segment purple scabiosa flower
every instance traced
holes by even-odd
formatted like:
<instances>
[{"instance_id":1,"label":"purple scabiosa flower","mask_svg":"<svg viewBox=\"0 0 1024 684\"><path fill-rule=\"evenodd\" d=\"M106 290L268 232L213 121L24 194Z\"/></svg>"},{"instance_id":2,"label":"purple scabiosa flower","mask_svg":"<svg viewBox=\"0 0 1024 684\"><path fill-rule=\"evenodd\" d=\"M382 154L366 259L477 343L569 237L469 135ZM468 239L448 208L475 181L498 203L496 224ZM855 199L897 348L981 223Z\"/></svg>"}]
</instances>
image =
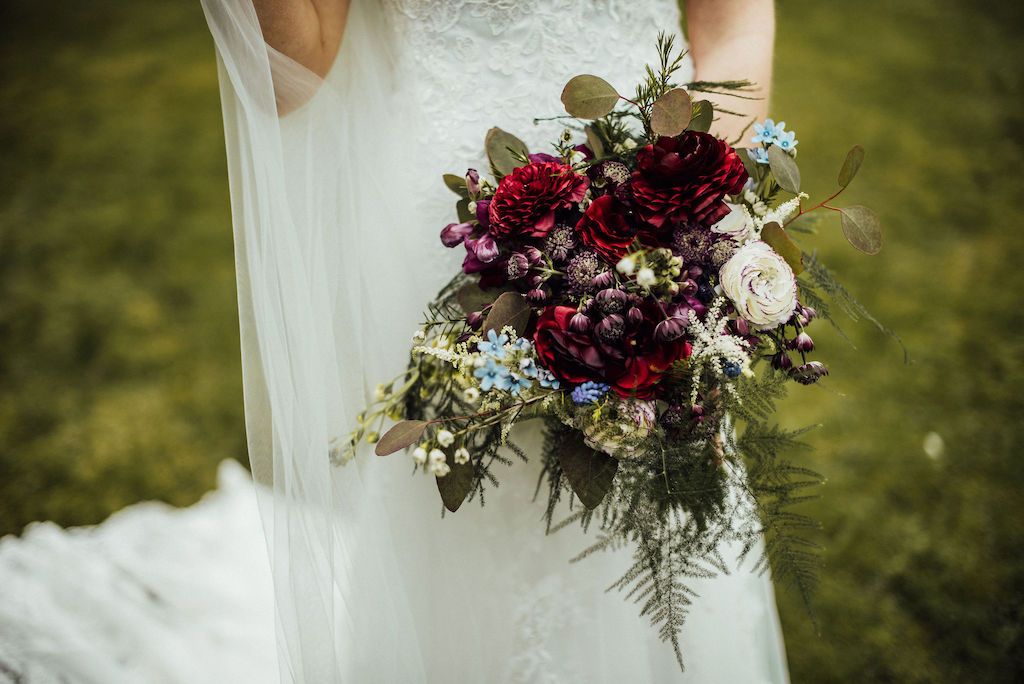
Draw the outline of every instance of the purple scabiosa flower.
<instances>
[{"instance_id":1,"label":"purple scabiosa flower","mask_svg":"<svg viewBox=\"0 0 1024 684\"><path fill-rule=\"evenodd\" d=\"M792 366L792 361L787 353L780 351L772 356L771 363L772 367L778 370L789 370Z\"/></svg>"},{"instance_id":2,"label":"purple scabiosa flower","mask_svg":"<svg viewBox=\"0 0 1024 684\"><path fill-rule=\"evenodd\" d=\"M566 277L569 287L574 294L579 295L593 290L592 282L595 277L606 270L597 256L594 252L584 251L572 258L566 269Z\"/></svg>"},{"instance_id":3,"label":"purple scabiosa flower","mask_svg":"<svg viewBox=\"0 0 1024 684\"><path fill-rule=\"evenodd\" d=\"M804 353L812 351L814 348L814 344L812 338L805 332L801 332L793 341L793 348Z\"/></svg>"},{"instance_id":4,"label":"purple scabiosa flower","mask_svg":"<svg viewBox=\"0 0 1024 684\"><path fill-rule=\"evenodd\" d=\"M572 400L578 405L583 405L595 403L605 396L611 387L607 384L598 382L587 381L574 388L571 394Z\"/></svg>"},{"instance_id":5,"label":"purple scabiosa flower","mask_svg":"<svg viewBox=\"0 0 1024 684\"><path fill-rule=\"evenodd\" d=\"M595 289L604 289L615 284L615 275L610 271L604 271L591 280L591 287Z\"/></svg>"},{"instance_id":6,"label":"purple scabiosa flower","mask_svg":"<svg viewBox=\"0 0 1024 684\"><path fill-rule=\"evenodd\" d=\"M644 318L643 312L636 306L630 306L626 314L626 319L631 326L638 326L643 322Z\"/></svg>"},{"instance_id":7,"label":"purple scabiosa flower","mask_svg":"<svg viewBox=\"0 0 1024 684\"><path fill-rule=\"evenodd\" d=\"M626 307L629 301L628 295L624 291L617 289L610 288L599 291L595 298L596 303L600 311L605 314L621 313Z\"/></svg>"},{"instance_id":8,"label":"purple scabiosa flower","mask_svg":"<svg viewBox=\"0 0 1024 684\"><path fill-rule=\"evenodd\" d=\"M545 246L545 250L552 260L558 262L564 261L569 258L569 254L577 245L577 241L575 235L575 231L573 227L565 224L559 224L551 231L546 239Z\"/></svg>"},{"instance_id":9,"label":"purple scabiosa flower","mask_svg":"<svg viewBox=\"0 0 1024 684\"><path fill-rule=\"evenodd\" d=\"M531 304L538 305L545 303L547 301L549 294L546 288L540 287L529 290L526 294L527 299L529 300Z\"/></svg>"},{"instance_id":10,"label":"purple scabiosa flower","mask_svg":"<svg viewBox=\"0 0 1024 684\"><path fill-rule=\"evenodd\" d=\"M654 331L654 339L659 342L665 343L674 341L679 339L684 335L689 323L688 319L677 316L672 316L658 323Z\"/></svg>"},{"instance_id":11,"label":"purple scabiosa flower","mask_svg":"<svg viewBox=\"0 0 1024 684\"><path fill-rule=\"evenodd\" d=\"M827 376L829 372L826 366L822 362L813 361L801 365L790 370L789 373L790 377L799 383L805 385L810 385L815 383L822 377Z\"/></svg>"},{"instance_id":12,"label":"purple scabiosa flower","mask_svg":"<svg viewBox=\"0 0 1024 684\"><path fill-rule=\"evenodd\" d=\"M509 255L506 265L506 274L509 280L517 280L526 276L530 269L529 261L525 255L521 253L516 252Z\"/></svg>"},{"instance_id":13,"label":"purple scabiosa flower","mask_svg":"<svg viewBox=\"0 0 1024 684\"><path fill-rule=\"evenodd\" d=\"M710 233L702 226L690 224L684 224L674 230L671 237L670 247L674 255L679 256L685 264L705 264L710 263L710 251L714 243Z\"/></svg>"},{"instance_id":14,"label":"purple scabiosa flower","mask_svg":"<svg viewBox=\"0 0 1024 684\"><path fill-rule=\"evenodd\" d=\"M602 319L595 327L594 331L598 338L606 343L613 344L621 340L626 331L625 322L622 316L618 314L612 314Z\"/></svg>"},{"instance_id":15,"label":"purple scabiosa flower","mask_svg":"<svg viewBox=\"0 0 1024 684\"><path fill-rule=\"evenodd\" d=\"M592 325L591 319L585 314L581 312L576 312L569 321L569 328L572 332L579 333L585 333L589 331Z\"/></svg>"}]
</instances>

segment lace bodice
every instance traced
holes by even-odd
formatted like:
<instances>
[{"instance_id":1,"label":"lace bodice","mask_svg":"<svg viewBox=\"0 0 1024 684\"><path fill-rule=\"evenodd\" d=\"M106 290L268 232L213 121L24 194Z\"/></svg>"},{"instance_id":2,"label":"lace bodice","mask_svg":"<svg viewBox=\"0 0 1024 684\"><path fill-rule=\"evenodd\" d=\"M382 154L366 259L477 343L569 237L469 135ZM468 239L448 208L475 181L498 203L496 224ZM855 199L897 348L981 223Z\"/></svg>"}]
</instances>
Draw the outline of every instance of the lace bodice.
<instances>
[{"instance_id":1,"label":"lace bodice","mask_svg":"<svg viewBox=\"0 0 1024 684\"><path fill-rule=\"evenodd\" d=\"M643 65L656 57L655 43L658 32L678 30L680 19L677 0L383 0L403 48L399 58L402 77L408 79L426 124L422 133L451 172L480 157L484 133L494 125L520 136L533 150L544 151L562 128L557 121L532 125L533 118L563 114L559 98L564 83L573 75L590 72L601 76L628 94L643 73Z\"/></svg>"}]
</instances>

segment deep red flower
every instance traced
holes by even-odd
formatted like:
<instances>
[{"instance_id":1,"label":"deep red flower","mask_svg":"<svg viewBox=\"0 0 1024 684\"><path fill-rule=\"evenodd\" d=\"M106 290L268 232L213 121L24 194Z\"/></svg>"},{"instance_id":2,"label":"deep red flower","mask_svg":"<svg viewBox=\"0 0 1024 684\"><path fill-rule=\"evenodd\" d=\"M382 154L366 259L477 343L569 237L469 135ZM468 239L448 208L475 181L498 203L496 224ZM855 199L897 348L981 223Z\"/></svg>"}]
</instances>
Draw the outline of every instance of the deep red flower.
<instances>
[{"instance_id":1,"label":"deep red flower","mask_svg":"<svg viewBox=\"0 0 1024 684\"><path fill-rule=\"evenodd\" d=\"M748 175L736 151L725 142L708 133L687 131L677 137L661 137L655 144L644 147L637 153L637 168L633 173L631 186L633 198L641 217L658 233L682 222L702 224L708 227L722 218L730 211L723 202L724 196L740 193Z\"/></svg>"},{"instance_id":2,"label":"deep red flower","mask_svg":"<svg viewBox=\"0 0 1024 684\"><path fill-rule=\"evenodd\" d=\"M598 198L591 203L576 227L576 231L583 243L597 252L608 261L614 264L626 254L636 235L636 231L627 218L621 202L611 195L605 195Z\"/></svg>"},{"instance_id":3,"label":"deep red flower","mask_svg":"<svg viewBox=\"0 0 1024 684\"><path fill-rule=\"evenodd\" d=\"M613 318L613 326L599 325L584 332L574 332L569 323L577 312L576 308L563 306L549 306L542 311L532 338L539 358L544 366L564 382L578 384L589 380L608 383L619 396L652 399L664 372L676 361L689 355L691 348L689 342L656 343L653 338L653 330L656 322L653 309L635 326L619 315L608 316L603 322ZM606 333L609 327L616 327L614 339Z\"/></svg>"},{"instance_id":4,"label":"deep red flower","mask_svg":"<svg viewBox=\"0 0 1024 684\"><path fill-rule=\"evenodd\" d=\"M488 208L489 212L490 233L497 239L515 237L544 238L555 224L555 212L582 200L589 185L589 178L575 172L568 166L558 161L542 161L531 163L516 169L501 180Z\"/></svg>"}]
</instances>

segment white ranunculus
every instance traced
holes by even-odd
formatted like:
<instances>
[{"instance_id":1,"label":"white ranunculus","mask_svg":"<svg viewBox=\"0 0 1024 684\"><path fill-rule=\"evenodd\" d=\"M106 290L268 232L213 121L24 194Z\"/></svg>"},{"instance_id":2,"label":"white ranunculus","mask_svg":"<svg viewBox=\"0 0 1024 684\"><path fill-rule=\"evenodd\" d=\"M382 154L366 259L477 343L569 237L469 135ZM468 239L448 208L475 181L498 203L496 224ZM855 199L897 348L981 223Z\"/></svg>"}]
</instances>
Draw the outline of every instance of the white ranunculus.
<instances>
[{"instance_id":1,"label":"white ranunculus","mask_svg":"<svg viewBox=\"0 0 1024 684\"><path fill-rule=\"evenodd\" d=\"M747 209L742 205L732 205L727 203L731 209L730 213L710 228L712 232L730 237L737 245L742 245L755 238L755 227L754 222Z\"/></svg>"},{"instance_id":2,"label":"white ranunculus","mask_svg":"<svg viewBox=\"0 0 1024 684\"><path fill-rule=\"evenodd\" d=\"M796 279L790 266L764 241L754 241L739 249L722 267L719 274L722 289L736 307L739 315L762 330L775 328L789 320L797 306L797 288Z\"/></svg>"}]
</instances>

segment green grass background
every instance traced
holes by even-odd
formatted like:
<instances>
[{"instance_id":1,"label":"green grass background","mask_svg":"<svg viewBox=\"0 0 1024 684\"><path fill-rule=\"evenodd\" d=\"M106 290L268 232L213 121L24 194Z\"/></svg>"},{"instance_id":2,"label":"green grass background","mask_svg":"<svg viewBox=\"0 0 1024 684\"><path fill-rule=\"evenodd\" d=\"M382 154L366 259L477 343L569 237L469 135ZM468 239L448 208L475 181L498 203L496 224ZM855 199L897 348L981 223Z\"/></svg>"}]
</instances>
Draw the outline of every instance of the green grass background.
<instances>
[{"instance_id":1,"label":"green grass background","mask_svg":"<svg viewBox=\"0 0 1024 684\"><path fill-rule=\"evenodd\" d=\"M796 392L787 405L786 422L824 424L810 439L818 450L798 457L830 478L821 499L806 507L824 523L825 568L817 601L822 633L817 636L793 594L778 592L795 682L996 682L1024 678L1024 501L1022 272L1023 10L1008 3L981 5L944 0L838 2L780 1L774 112L798 132L806 189L818 199L830 192L845 150L857 142L868 148L867 162L842 202L869 204L883 217L888 239L882 256L865 258L843 244L836 222L825 222L815 240L822 256L871 310L901 333L914 358L907 367L897 346L865 324L846 324L856 351L820 322L811 330L833 375L822 385ZM31 519L52 519L64 525L93 523L133 501L155 498L188 505L214 484L215 463L228 456L245 461L232 254L222 133L212 47L197 3L174 1L65 3L58 10L25 0L0 4L0 533L16 533ZM946 447L936 459L925 455L922 440L934 431Z\"/></svg>"}]
</instances>

